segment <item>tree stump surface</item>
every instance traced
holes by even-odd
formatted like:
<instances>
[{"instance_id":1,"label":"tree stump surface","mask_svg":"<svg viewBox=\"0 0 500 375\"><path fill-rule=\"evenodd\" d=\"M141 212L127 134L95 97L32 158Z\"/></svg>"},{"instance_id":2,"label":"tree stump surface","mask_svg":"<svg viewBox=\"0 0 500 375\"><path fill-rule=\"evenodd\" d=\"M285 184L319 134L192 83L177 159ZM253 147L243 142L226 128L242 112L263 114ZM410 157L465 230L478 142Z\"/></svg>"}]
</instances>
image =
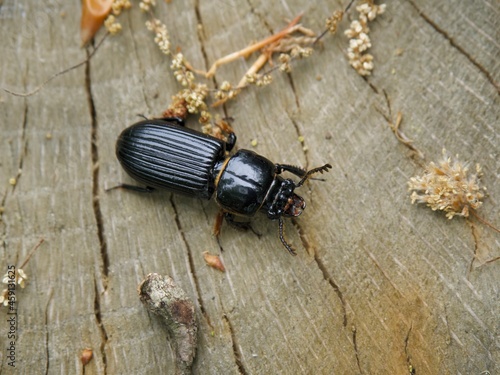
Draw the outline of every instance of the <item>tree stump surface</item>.
<instances>
[{"instance_id":1,"label":"tree stump surface","mask_svg":"<svg viewBox=\"0 0 500 375\"><path fill-rule=\"evenodd\" d=\"M442 148L466 162L482 164L488 195L477 214L498 226L500 193L500 4L496 1L411 1L388 1L386 12L369 25L375 69L365 80L349 66L346 56L348 40L342 33L357 15L352 7L335 36L328 36L310 58L294 62L290 75L275 72L271 86L249 89L213 113L232 118L239 148L251 149L273 161L312 168L331 162L331 172L299 189L308 203L303 216L285 223L286 235L299 254L292 258L279 242L277 224L258 214L252 222L255 231L240 232L224 225L219 244L211 235L217 204L157 191L149 196L105 188L133 180L123 172L114 154L116 137L126 127L140 119L136 115L159 116L180 88L170 71L170 60L160 53L144 23L148 17L135 8L119 17L123 32L107 39L89 62L54 79L34 95L22 98L0 91L2 129L0 153L1 245L0 261L5 274L9 265L19 266L40 238L46 240L23 269L29 277L26 289L16 288L17 325L14 340L8 338L10 316L4 308L0 326L1 372L7 374L150 374L175 372L175 355L164 324L141 305L136 288L150 271L171 276L193 300L199 326L195 374L500 374L500 260L500 235L474 218L446 220L444 213L411 204L406 184L411 176L422 175L425 163L440 160ZM303 12L302 24L322 31L326 16L346 5L340 2L196 1L173 1L168 4L160 0L154 13L167 24L174 52L178 47L192 64L205 71L216 59L279 31L288 20ZM79 47L80 2L0 1L1 56L0 87L15 91L28 92L52 75L86 59L87 51ZM236 85L256 56L221 67L209 86L228 80ZM401 130L425 156L423 160L394 137L386 117L395 122L399 111L402 115ZM203 251L220 254L227 270L224 274L204 264ZM93 359L84 368L79 358L84 347L93 349ZM8 357L12 340L15 348L15 369ZM187 126L200 129L193 116Z\"/></svg>"}]
</instances>

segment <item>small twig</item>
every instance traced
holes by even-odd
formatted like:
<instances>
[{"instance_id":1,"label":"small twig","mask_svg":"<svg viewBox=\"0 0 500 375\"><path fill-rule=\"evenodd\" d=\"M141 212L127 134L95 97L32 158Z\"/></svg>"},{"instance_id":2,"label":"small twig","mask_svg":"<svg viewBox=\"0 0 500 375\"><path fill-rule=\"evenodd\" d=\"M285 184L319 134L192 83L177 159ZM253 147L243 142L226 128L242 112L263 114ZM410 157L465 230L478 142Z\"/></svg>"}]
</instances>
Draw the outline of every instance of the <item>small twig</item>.
<instances>
[{"instance_id":1,"label":"small twig","mask_svg":"<svg viewBox=\"0 0 500 375\"><path fill-rule=\"evenodd\" d=\"M87 63L93 56L97 51L109 34L109 32L107 32L98 43L91 53L87 57L86 59L78 63L55 74L50 77L44 82L31 91L26 93L21 93L9 90L10 89L3 88L1 89L12 95L22 97L28 97L33 95L40 91L44 86L57 77L77 68Z\"/></svg>"},{"instance_id":2,"label":"small twig","mask_svg":"<svg viewBox=\"0 0 500 375\"><path fill-rule=\"evenodd\" d=\"M477 215L476 211L472 209L468 212L473 216L479 221L483 224L487 226L492 229L498 233L500 233L500 229L496 227L492 224L487 221L478 215Z\"/></svg>"},{"instance_id":3,"label":"small twig","mask_svg":"<svg viewBox=\"0 0 500 375\"><path fill-rule=\"evenodd\" d=\"M271 36L249 46L239 51L232 53L221 58L215 61L209 70L206 74L207 79L208 78L212 77L215 73L218 67L222 65L230 62L242 57L248 56L252 53L261 49L267 45L276 41L282 38L295 30L293 28L300 20L303 14L300 14L291 21L284 29L277 33Z\"/></svg>"},{"instance_id":4,"label":"small twig","mask_svg":"<svg viewBox=\"0 0 500 375\"><path fill-rule=\"evenodd\" d=\"M415 153L422 159L424 159L424 154L419 150L412 144L413 141L406 136L400 129L403 118L402 112L398 112L396 116L396 120L394 122L393 118L391 104L389 97L386 91L383 89L383 93L386 100L387 110L388 108L388 115L384 114L381 110L376 107L375 109L384 117L395 136L397 140L403 144Z\"/></svg>"},{"instance_id":5,"label":"small twig","mask_svg":"<svg viewBox=\"0 0 500 375\"><path fill-rule=\"evenodd\" d=\"M29 261L35 252L41 245L45 240L42 237L39 241L31 251L21 265L21 266L18 267L18 269L22 269Z\"/></svg>"},{"instance_id":6,"label":"small twig","mask_svg":"<svg viewBox=\"0 0 500 375\"><path fill-rule=\"evenodd\" d=\"M250 75L255 74L266 64L269 59L269 54L263 52L256 61L252 65L248 71L245 74L238 84L233 90L236 96L241 90L248 86L247 81L247 76ZM227 102L230 99L227 95L225 98L218 100L211 105L211 107L216 107L221 105Z\"/></svg>"}]
</instances>

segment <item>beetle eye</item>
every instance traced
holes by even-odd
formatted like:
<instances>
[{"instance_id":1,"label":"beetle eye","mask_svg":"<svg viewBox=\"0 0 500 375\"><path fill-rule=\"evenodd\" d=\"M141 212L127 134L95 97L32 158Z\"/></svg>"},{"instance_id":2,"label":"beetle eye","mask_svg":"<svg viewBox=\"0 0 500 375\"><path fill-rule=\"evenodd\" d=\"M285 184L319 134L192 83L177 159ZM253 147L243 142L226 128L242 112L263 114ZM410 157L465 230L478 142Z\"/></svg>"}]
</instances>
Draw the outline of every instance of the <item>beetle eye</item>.
<instances>
[{"instance_id":1,"label":"beetle eye","mask_svg":"<svg viewBox=\"0 0 500 375\"><path fill-rule=\"evenodd\" d=\"M303 198L295 194L293 194L289 199L288 197L287 203L285 206L284 211L284 215L287 216L292 217L296 217L298 216L302 213L306 206L306 204Z\"/></svg>"}]
</instances>

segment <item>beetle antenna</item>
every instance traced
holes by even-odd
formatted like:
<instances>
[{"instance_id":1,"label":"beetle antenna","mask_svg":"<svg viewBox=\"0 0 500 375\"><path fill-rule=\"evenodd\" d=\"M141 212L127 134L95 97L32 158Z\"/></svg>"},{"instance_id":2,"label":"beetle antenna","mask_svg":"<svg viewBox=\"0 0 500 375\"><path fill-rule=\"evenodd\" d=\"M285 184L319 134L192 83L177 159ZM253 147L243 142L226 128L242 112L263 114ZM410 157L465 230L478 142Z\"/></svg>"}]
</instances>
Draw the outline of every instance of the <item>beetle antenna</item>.
<instances>
[{"instance_id":1,"label":"beetle antenna","mask_svg":"<svg viewBox=\"0 0 500 375\"><path fill-rule=\"evenodd\" d=\"M303 185L310 177L311 176L316 173L321 173L328 172L329 169L333 167L329 164L327 164L323 165L323 166L309 170L296 185L296 187L299 187Z\"/></svg>"},{"instance_id":2,"label":"beetle antenna","mask_svg":"<svg viewBox=\"0 0 500 375\"><path fill-rule=\"evenodd\" d=\"M283 234L284 230L284 223L282 217L279 217L279 237L282 243L287 250L288 250L291 255L297 255L295 251L286 241Z\"/></svg>"}]
</instances>

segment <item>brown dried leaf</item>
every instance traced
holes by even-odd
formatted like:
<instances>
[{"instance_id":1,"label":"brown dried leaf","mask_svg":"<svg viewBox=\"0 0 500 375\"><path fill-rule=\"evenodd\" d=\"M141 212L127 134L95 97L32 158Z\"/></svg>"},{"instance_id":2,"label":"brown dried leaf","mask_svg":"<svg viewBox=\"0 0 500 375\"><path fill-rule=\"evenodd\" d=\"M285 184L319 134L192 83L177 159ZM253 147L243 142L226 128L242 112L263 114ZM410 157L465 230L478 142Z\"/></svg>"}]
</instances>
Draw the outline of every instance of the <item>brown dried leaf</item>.
<instances>
[{"instance_id":1,"label":"brown dried leaf","mask_svg":"<svg viewBox=\"0 0 500 375\"><path fill-rule=\"evenodd\" d=\"M206 250L203 254L205 262L207 263L207 265L218 270L222 272L225 272L225 268L219 256L211 254L207 251Z\"/></svg>"},{"instance_id":2,"label":"brown dried leaf","mask_svg":"<svg viewBox=\"0 0 500 375\"><path fill-rule=\"evenodd\" d=\"M80 358L83 365L84 366L88 364L92 358L93 357L93 353L92 349L88 348L83 349L83 350Z\"/></svg>"}]
</instances>

